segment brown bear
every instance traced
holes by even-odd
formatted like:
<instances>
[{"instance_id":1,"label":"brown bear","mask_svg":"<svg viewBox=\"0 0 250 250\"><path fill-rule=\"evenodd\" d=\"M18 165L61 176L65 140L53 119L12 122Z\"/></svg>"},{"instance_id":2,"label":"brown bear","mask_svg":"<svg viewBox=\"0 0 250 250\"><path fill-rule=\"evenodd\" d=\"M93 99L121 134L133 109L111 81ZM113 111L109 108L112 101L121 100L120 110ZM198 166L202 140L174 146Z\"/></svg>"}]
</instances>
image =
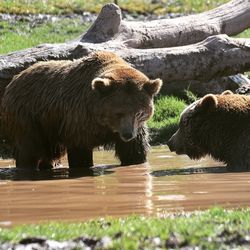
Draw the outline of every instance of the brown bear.
<instances>
[{"instance_id":1,"label":"brown bear","mask_svg":"<svg viewBox=\"0 0 250 250\"><path fill-rule=\"evenodd\" d=\"M178 154L186 154L192 159L199 159L206 155L210 155L215 159L226 163L228 171L241 171L250 170L250 96L248 96L233 94L228 91L220 95L209 94L197 101L196 101L186 108L181 115L179 128L175 134L170 139L167 143L171 151L174 151Z\"/></svg>"},{"instance_id":2,"label":"brown bear","mask_svg":"<svg viewBox=\"0 0 250 250\"><path fill-rule=\"evenodd\" d=\"M16 166L20 168L38 168L49 167L67 151L69 167L93 166L92 150L98 146L114 146L116 155L120 160L122 165L138 164L146 161L147 152L149 148L147 130L145 122L153 115L153 98L160 90L162 83L160 79L151 80L141 72L135 69L114 53L110 52L99 51L81 59L75 60L39 62L18 74L6 88L2 101L2 112L4 126L8 137L15 149L14 157L16 161Z\"/></svg>"}]
</instances>

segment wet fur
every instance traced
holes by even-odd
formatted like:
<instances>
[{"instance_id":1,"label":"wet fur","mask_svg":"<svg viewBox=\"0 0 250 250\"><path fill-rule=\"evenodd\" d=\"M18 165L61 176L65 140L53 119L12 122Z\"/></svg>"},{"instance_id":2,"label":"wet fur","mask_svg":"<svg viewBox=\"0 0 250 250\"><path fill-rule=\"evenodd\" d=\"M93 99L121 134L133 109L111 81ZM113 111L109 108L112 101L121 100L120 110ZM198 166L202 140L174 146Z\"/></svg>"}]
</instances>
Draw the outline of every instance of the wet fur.
<instances>
[{"instance_id":1,"label":"wet fur","mask_svg":"<svg viewBox=\"0 0 250 250\"><path fill-rule=\"evenodd\" d=\"M144 87L151 82L145 75L131 67L123 60L111 52L97 52L85 58L73 61L53 61L37 63L15 77L7 87L2 101L3 117L3 122L10 140L15 147L16 167L50 167L53 162L68 152L69 167L92 166L93 162L92 151L94 147L102 145L115 145L116 153L122 165L136 164L145 162L147 153L149 148L146 123L139 124L138 131L136 138L128 142L122 141L119 135L108 126L102 123L102 111L108 100L114 98L125 99L129 96L136 99L128 104L128 109L140 109L139 105L144 105L143 110L152 108L152 96L159 91L160 85L157 91L150 94ZM103 93L99 90L95 90L92 82L95 77L107 77L112 80L112 85L107 94ZM117 104L111 101L110 113L116 109ZM149 110L149 118L154 110Z\"/></svg>"},{"instance_id":2,"label":"wet fur","mask_svg":"<svg viewBox=\"0 0 250 250\"><path fill-rule=\"evenodd\" d=\"M190 106L184 111L181 117L180 128L171 138L168 143L172 151L188 154L191 159L198 159L206 155L210 155L215 159L226 163L229 171L250 171L250 165L250 97L234 94L226 93L222 95L208 95Z\"/></svg>"}]
</instances>

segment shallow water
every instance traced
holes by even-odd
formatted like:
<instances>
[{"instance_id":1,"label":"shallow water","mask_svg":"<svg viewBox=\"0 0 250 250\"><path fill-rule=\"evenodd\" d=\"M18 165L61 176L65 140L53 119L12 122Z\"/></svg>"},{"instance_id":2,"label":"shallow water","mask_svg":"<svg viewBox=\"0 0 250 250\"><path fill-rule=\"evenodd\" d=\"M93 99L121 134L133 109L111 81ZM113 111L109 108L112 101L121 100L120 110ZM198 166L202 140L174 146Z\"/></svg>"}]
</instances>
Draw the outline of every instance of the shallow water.
<instances>
[{"instance_id":1,"label":"shallow water","mask_svg":"<svg viewBox=\"0 0 250 250\"><path fill-rule=\"evenodd\" d=\"M0 161L0 226L7 226L20 223L35 222L51 220L64 220L77 221L104 216L122 216L130 214L139 214L165 216L170 212L183 210L187 211L206 208L216 205L227 207L237 207L250 205L249 191L250 187L250 173L227 173L224 166L208 158L198 161L192 161L186 156L177 156L169 151L167 147L156 147L151 150L148 164L137 165L125 167L118 167L117 162L113 156L113 152L99 151L94 153L95 167L89 171L72 172L66 167L62 167L49 171L45 171L38 173L30 173L18 172L13 168L14 162L10 160ZM66 161L61 162L66 165Z\"/></svg>"}]
</instances>

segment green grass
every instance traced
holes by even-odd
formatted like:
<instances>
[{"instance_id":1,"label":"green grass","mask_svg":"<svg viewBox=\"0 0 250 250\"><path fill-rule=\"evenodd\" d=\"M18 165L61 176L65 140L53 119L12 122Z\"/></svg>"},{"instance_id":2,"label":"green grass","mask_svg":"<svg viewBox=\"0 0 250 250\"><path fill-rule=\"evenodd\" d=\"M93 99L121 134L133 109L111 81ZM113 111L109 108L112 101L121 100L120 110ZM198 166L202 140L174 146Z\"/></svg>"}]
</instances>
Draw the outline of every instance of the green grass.
<instances>
[{"instance_id":1,"label":"green grass","mask_svg":"<svg viewBox=\"0 0 250 250\"><path fill-rule=\"evenodd\" d=\"M29 225L23 225L8 229L0 229L0 242L8 241L17 242L22 239L29 236L43 236L47 238L61 241L75 238L79 236L87 236L100 238L104 236L109 236L113 240L108 249L155 249L157 246L154 240L156 238L160 238L160 247L166 247L175 244L174 248L178 248L182 246L197 246L201 249L226 249L230 249L235 246L240 245L246 235L249 236L250 224L250 209L229 211L221 208L213 208L204 212L187 215L170 216L166 214L165 218L160 219L155 217L131 216L124 218L110 218L102 219L81 223L61 223L51 222L47 224Z\"/></svg>"},{"instance_id":2,"label":"green grass","mask_svg":"<svg viewBox=\"0 0 250 250\"><path fill-rule=\"evenodd\" d=\"M102 6L106 3L113 2L108 0L93 0L89 1L75 0L48 0L44 1L36 0L5 0L0 2L0 12L7 13L17 13L21 14L34 13L46 13L55 14L76 13L80 13L84 11L99 12ZM128 0L117 0L120 7L131 12L140 13L151 12L149 13L163 14L167 12L199 12L213 8L223 3L227 2L227 0L181 0L171 1L167 0L157 1L153 4L151 0L140 0L136 1Z\"/></svg>"},{"instance_id":3,"label":"green grass","mask_svg":"<svg viewBox=\"0 0 250 250\"><path fill-rule=\"evenodd\" d=\"M89 25L83 24L80 18L65 18L52 22L48 22L41 24L34 24L27 22L20 22L20 21L12 23L5 21L0 21L0 54L3 54L18 50L35 46L42 43L62 43L69 40L74 39L85 31Z\"/></svg>"},{"instance_id":4,"label":"green grass","mask_svg":"<svg viewBox=\"0 0 250 250\"><path fill-rule=\"evenodd\" d=\"M50 21L45 23L39 24L35 24L23 21L17 21L13 23L5 21L0 21L0 54L5 54L10 52L19 50L35 46L42 43L58 43L67 41L75 38L85 32L90 25L82 22L80 18L65 18L52 22ZM250 37L250 28L237 36L238 37L246 38Z\"/></svg>"},{"instance_id":5,"label":"green grass","mask_svg":"<svg viewBox=\"0 0 250 250\"><path fill-rule=\"evenodd\" d=\"M250 38L250 28L244 31L235 37L240 38Z\"/></svg>"},{"instance_id":6,"label":"green grass","mask_svg":"<svg viewBox=\"0 0 250 250\"><path fill-rule=\"evenodd\" d=\"M42 43L58 43L67 41L75 38L84 32L88 28L90 24L83 24L80 18L65 18L52 22L41 23L43 24L21 21L10 22L4 21L0 21L0 54L3 54L35 46ZM98 12L103 5L109 1L100 0L88 1L73 0L69 1L63 0L50 0L44 1L32 0L7 0L3 1L0 1L0 12L19 13L51 13L56 14L67 13L71 13L75 12L80 13L84 10ZM165 10L175 12L202 11L216 6L220 3L226 2L225 0L217 1L196 1L181 0L177 1L169 1L171 2L161 1ZM152 12L147 9L151 8L160 13L160 9L150 5L151 1L143 0L138 1L124 0L117 1L124 9L128 9L132 12ZM239 35L236 37L250 37L250 28Z\"/></svg>"},{"instance_id":7,"label":"green grass","mask_svg":"<svg viewBox=\"0 0 250 250\"><path fill-rule=\"evenodd\" d=\"M166 143L172 134L177 130L179 121L179 116L186 106L185 102L182 100L172 96L159 96L155 102L155 112L153 117L149 120L148 124L151 134L151 144L166 144Z\"/></svg>"}]
</instances>

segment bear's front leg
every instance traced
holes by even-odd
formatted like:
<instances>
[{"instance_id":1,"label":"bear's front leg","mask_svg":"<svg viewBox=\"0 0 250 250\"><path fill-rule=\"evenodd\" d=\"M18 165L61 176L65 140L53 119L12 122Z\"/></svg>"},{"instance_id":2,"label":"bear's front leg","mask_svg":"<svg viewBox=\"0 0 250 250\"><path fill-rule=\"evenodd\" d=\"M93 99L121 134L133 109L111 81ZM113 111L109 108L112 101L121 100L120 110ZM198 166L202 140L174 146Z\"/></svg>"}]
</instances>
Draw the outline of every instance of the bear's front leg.
<instances>
[{"instance_id":1,"label":"bear's front leg","mask_svg":"<svg viewBox=\"0 0 250 250\"><path fill-rule=\"evenodd\" d=\"M138 129L137 137L131 140L132 141L125 142L120 138L117 139L115 146L115 150L116 156L120 159L121 163L122 166L139 164L143 163L147 161L147 154L149 150L148 135L147 128L145 127L141 127L143 128Z\"/></svg>"},{"instance_id":2,"label":"bear's front leg","mask_svg":"<svg viewBox=\"0 0 250 250\"><path fill-rule=\"evenodd\" d=\"M78 147L71 147L67 149L68 161L69 166L70 168L89 167L93 166L93 150L85 147L80 146Z\"/></svg>"},{"instance_id":3,"label":"bear's front leg","mask_svg":"<svg viewBox=\"0 0 250 250\"><path fill-rule=\"evenodd\" d=\"M227 158L225 162L227 163L227 167L226 167L229 172L239 172L250 171L250 133L249 128L247 131L243 131L241 136L240 134L237 139L238 139L237 143L231 143L229 146L231 150L228 152L230 152L227 156Z\"/></svg>"},{"instance_id":4,"label":"bear's front leg","mask_svg":"<svg viewBox=\"0 0 250 250\"><path fill-rule=\"evenodd\" d=\"M34 170L38 170L38 166L40 157L40 151L39 146L30 139L23 139L21 143L15 148L14 157L16 161L16 167L20 169Z\"/></svg>"}]
</instances>

